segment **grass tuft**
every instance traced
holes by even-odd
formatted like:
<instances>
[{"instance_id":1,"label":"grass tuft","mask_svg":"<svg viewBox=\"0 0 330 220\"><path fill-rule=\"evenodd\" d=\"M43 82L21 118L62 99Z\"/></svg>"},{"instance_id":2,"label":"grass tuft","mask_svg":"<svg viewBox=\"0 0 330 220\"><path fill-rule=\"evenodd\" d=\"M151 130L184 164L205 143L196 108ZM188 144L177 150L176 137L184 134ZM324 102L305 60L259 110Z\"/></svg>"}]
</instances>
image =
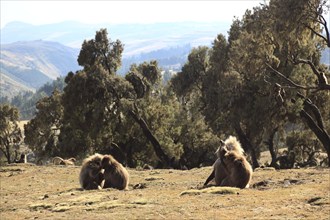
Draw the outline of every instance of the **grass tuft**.
<instances>
[{"instance_id":1,"label":"grass tuft","mask_svg":"<svg viewBox=\"0 0 330 220\"><path fill-rule=\"evenodd\" d=\"M240 189L239 188L231 187L208 187L210 188L205 188L200 190L196 189L187 190L182 192L181 192L180 196L185 195L199 195L203 193L216 194L237 194Z\"/></svg>"},{"instance_id":2,"label":"grass tuft","mask_svg":"<svg viewBox=\"0 0 330 220\"><path fill-rule=\"evenodd\" d=\"M52 205L47 203L35 203L37 204L32 204L28 207L32 210L37 210L48 209L52 207Z\"/></svg>"}]
</instances>

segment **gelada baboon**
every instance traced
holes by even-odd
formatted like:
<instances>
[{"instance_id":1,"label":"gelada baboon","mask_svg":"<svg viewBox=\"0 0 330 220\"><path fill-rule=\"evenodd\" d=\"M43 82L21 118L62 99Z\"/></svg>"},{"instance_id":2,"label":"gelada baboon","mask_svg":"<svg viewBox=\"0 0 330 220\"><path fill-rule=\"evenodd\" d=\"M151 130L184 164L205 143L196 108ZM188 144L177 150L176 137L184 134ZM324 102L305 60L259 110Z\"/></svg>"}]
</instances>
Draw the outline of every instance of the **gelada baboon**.
<instances>
[{"instance_id":1,"label":"gelada baboon","mask_svg":"<svg viewBox=\"0 0 330 220\"><path fill-rule=\"evenodd\" d=\"M241 155L234 151L228 151L223 157L222 161L226 170L228 175L222 181L220 185L221 186L226 186L242 188L248 188L250 183L253 171L251 166L244 156Z\"/></svg>"},{"instance_id":2,"label":"gelada baboon","mask_svg":"<svg viewBox=\"0 0 330 220\"><path fill-rule=\"evenodd\" d=\"M213 170L209 177L207 179L204 184L204 186L208 184L211 180L215 179L216 186L220 186L222 182L228 175L228 171L224 165L223 161L224 157L225 154L230 151L235 152L239 155L244 156L244 151L239 142L234 136L230 136L224 141L221 140L221 144L217 150L216 153L217 157L218 157L213 166Z\"/></svg>"},{"instance_id":3,"label":"gelada baboon","mask_svg":"<svg viewBox=\"0 0 330 220\"><path fill-rule=\"evenodd\" d=\"M278 157L277 158L275 162L279 161L279 168L282 169L290 169L294 167L295 159L295 155L294 151L289 151L291 152L286 151L283 151L282 155Z\"/></svg>"},{"instance_id":4,"label":"gelada baboon","mask_svg":"<svg viewBox=\"0 0 330 220\"><path fill-rule=\"evenodd\" d=\"M55 157L52 159L52 163L55 165L75 165L76 159L74 158L64 159L60 157Z\"/></svg>"},{"instance_id":5,"label":"gelada baboon","mask_svg":"<svg viewBox=\"0 0 330 220\"><path fill-rule=\"evenodd\" d=\"M95 154L91 156L85 159L84 159L80 173L79 180L81 187L88 190L93 189L101 189L103 184L104 176L102 169L101 163L103 158L103 155L99 154Z\"/></svg>"},{"instance_id":6,"label":"gelada baboon","mask_svg":"<svg viewBox=\"0 0 330 220\"><path fill-rule=\"evenodd\" d=\"M62 161L60 164L61 165L75 165L76 159L72 157L72 158L67 159Z\"/></svg>"},{"instance_id":7,"label":"gelada baboon","mask_svg":"<svg viewBox=\"0 0 330 220\"><path fill-rule=\"evenodd\" d=\"M101 163L104 170L104 178L105 180L103 188L115 188L120 190L127 189L129 180L129 175L126 169L126 168L123 167L121 163L120 163L114 158L110 155L104 155L104 156Z\"/></svg>"}]
</instances>

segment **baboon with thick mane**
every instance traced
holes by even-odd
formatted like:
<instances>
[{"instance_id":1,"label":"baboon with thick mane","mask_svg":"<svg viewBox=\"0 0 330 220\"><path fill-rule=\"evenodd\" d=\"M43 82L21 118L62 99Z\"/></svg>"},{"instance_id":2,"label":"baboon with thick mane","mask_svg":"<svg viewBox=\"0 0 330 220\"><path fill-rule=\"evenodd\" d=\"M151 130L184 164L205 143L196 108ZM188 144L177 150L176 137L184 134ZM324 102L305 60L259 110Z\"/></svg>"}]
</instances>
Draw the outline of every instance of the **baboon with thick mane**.
<instances>
[{"instance_id":1,"label":"baboon with thick mane","mask_svg":"<svg viewBox=\"0 0 330 220\"><path fill-rule=\"evenodd\" d=\"M99 189L103 188L102 186L104 178L104 175L102 171L102 167L101 163L104 156L100 154L95 154L91 156L85 159L84 159L80 173L79 180L80 184L82 188L87 190L94 189Z\"/></svg>"},{"instance_id":2,"label":"baboon with thick mane","mask_svg":"<svg viewBox=\"0 0 330 220\"><path fill-rule=\"evenodd\" d=\"M234 151L228 151L223 157L222 161L226 170L227 170L227 176L222 181L220 185L221 186L226 186L242 188L248 188L250 183L253 171L251 166L244 156L241 155Z\"/></svg>"},{"instance_id":3,"label":"baboon with thick mane","mask_svg":"<svg viewBox=\"0 0 330 220\"><path fill-rule=\"evenodd\" d=\"M219 147L216 152L217 157L218 157L213 166L213 170L209 177L207 179L204 184L204 186L208 184L210 181L214 179L217 186L220 186L225 178L229 175L229 171L226 167L223 160L226 153L231 152L236 152L238 156L239 155L244 157L244 151L236 137L232 136L229 136L225 141L221 141L221 145Z\"/></svg>"},{"instance_id":4,"label":"baboon with thick mane","mask_svg":"<svg viewBox=\"0 0 330 220\"><path fill-rule=\"evenodd\" d=\"M58 157L54 157L52 160L52 163L55 165L75 165L76 159L72 157L72 158L67 159L63 159L63 158L56 156Z\"/></svg>"},{"instance_id":5,"label":"baboon with thick mane","mask_svg":"<svg viewBox=\"0 0 330 220\"><path fill-rule=\"evenodd\" d=\"M120 190L127 189L128 187L129 179L129 175L125 167L123 167L121 163L119 163L116 159L111 156L113 155L104 155L104 156L101 163L104 170L104 178L105 180L103 188L115 188Z\"/></svg>"}]
</instances>

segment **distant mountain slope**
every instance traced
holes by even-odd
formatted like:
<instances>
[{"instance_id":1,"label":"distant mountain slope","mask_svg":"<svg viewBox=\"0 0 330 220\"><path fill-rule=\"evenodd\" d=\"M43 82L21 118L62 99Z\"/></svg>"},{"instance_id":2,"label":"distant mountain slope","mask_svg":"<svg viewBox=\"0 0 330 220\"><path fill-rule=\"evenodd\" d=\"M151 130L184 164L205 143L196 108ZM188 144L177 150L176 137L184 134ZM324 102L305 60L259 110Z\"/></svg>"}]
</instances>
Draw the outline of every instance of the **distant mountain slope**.
<instances>
[{"instance_id":1,"label":"distant mountain slope","mask_svg":"<svg viewBox=\"0 0 330 220\"><path fill-rule=\"evenodd\" d=\"M1 75L5 75L7 77L1 77L2 84L9 84L13 85L13 83L9 83L8 77L9 78L30 89L36 89L43 85L47 82L61 76L65 76L70 71L75 71L79 69L77 58L79 50L68 47L58 43L38 40L39 41L27 41L1 45L0 67Z\"/></svg>"},{"instance_id":2,"label":"distant mountain slope","mask_svg":"<svg viewBox=\"0 0 330 220\"><path fill-rule=\"evenodd\" d=\"M193 46L206 45L210 45L219 33L226 34L230 27L230 23L210 22L186 22L164 23L140 24L111 24L107 23L101 24L84 24L72 21L64 21L66 22L43 25L33 25L20 22L11 22L1 29L1 43L10 43L18 41L29 41L41 39L48 41L55 41L67 46L79 48L81 47L83 40L94 38L95 32L101 28L107 28L110 38L113 40L120 39L125 46L124 57L134 56L139 54L161 49L189 44Z\"/></svg>"},{"instance_id":3,"label":"distant mountain slope","mask_svg":"<svg viewBox=\"0 0 330 220\"><path fill-rule=\"evenodd\" d=\"M0 98L1 96L6 97L12 97L19 93L20 92L24 91L28 91L35 92L35 91L36 90L31 87L25 85L19 81L15 80L8 76L0 72Z\"/></svg>"},{"instance_id":4,"label":"distant mountain slope","mask_svg":"<svg viewBox=\"0 0 330 220\"><path fill-rule=\"evenodd\" d=\"M132 63L138 63L152 59L156 59L164 69L180 69L186 58L189 52L191 47L202 45L210 45L219 33L225 34L229 28L230 24L215 22L196 22L164 23L142 24L87 24L71 21L44 25L33 25L21 22L11 22L1 29L1 57L0 61L1 67L1 74L5 74L6 78L2 77L8 85L15 85L22 84L32 89L38 88L49 80L64 75L69 71L74 71L80 69L77 64L77 57L81 46L84 40L88 40L94 38L95 32L102 28L107 28L110 38L113 40L119 39L124 45L124 49L122 67L119 71L120 74L125 74ZM17 83L8 83L9 78Z\"/></svg>"}]
</instances>

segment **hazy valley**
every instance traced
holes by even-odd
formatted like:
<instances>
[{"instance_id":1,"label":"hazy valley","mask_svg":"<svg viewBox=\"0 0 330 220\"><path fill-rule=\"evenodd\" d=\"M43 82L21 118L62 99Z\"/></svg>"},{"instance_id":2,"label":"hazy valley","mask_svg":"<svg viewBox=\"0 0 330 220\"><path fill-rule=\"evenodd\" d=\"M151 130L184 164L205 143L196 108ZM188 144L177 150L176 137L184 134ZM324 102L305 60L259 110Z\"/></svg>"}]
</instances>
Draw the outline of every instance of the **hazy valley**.
<instances>
[{"instance_id":1,"label":"hazy valley","mask_svg":"<svg viewBox=\"0 0 330 220\"><path fill-rule=\"evenodd\" d=\"M93 25L69 21L60 23L54 24L36 26L20 22L14 22L10 23L1 29L1 57L0 61L1 67L1 96L13 97L21 91L34 91L39 88L44 84L59 77L64 76L70 71L74 72L80 68L77 63L77 59L82 41L92 39L95 32L101 28L107 28L110 38L114 41L118 39L124 44L124 50L122 63L122 67L118 73L123 75L128 71L131 63L139 63L147 60L156 59L164 70L172 70L179 71L186 60L188 54L193 47L201 45L211 45L211 43L218 33L226 34L230 24L185 22L179 23L133 24L117 25L103 24Z\"/></svg>"}]
</instances>

